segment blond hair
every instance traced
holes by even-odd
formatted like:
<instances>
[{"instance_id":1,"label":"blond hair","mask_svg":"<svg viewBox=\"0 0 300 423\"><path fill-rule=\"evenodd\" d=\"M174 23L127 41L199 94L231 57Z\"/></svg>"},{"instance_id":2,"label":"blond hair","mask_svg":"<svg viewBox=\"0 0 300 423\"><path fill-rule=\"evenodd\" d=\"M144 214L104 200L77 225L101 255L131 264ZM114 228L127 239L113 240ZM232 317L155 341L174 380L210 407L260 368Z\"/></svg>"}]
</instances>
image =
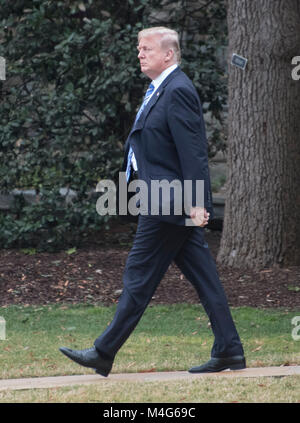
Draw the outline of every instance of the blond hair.
<instances>
[{"instance_id":1,"label":"blond hair","mask_svg":"<svg viewBox=\"0 0 300 423\"><path fill-rule=\"evenodd\" d=\"M160 35L162 40L160 40L162 48L170 48L173 50L176 61L179 64L181 61L181 55L179 39L179 35L176 31L166 27L152 27L145 29L141 30L138 34L138 42L143 37L154 35Z\"/></svg>"}]
</instances>

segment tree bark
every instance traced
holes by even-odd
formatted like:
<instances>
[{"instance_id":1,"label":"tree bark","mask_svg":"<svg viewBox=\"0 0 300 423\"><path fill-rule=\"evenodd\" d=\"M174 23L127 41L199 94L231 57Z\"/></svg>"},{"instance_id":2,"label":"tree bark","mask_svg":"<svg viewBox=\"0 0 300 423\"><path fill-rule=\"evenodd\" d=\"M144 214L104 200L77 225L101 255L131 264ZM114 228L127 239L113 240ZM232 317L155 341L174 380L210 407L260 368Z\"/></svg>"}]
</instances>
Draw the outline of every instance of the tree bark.
<instances>
[{"instance_id":1,"label":"tree bark","mask_svg":"<svg viewBox=\"0 0 300 423\"><path fill-rule=\"evenodd\" d=\"M243 267L262 268L277 265L300 265L300 82L292 79L292 57L300 55L300 0L228 0L229 62L233 52L245 57L248 61L245 71L229 64L228 170L224 223L220 249L217 259L218 263L235 267Z\"/></svg>"}]
</instances>

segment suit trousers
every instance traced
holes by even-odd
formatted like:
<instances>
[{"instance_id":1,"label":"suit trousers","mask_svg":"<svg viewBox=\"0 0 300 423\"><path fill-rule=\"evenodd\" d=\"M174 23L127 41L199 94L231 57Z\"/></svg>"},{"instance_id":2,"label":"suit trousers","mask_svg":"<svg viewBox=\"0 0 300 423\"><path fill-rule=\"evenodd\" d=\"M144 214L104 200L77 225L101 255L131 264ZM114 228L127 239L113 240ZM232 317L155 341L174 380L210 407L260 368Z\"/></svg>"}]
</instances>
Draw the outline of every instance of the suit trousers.
<instances>
[{"instance_id":1,"label":"suit trousers","mask_svg":"<svg viewBox=\"0 0 300 423\"><path fill-rule=\"evenodd\" d=\"M123 290L118 302L116 312L110 324L99 337L95 340L94 345L103 357L114 360L116 354L135 328L143 314L155 291L172 261L174 261L188 280L192 283L209 318L215 339L211 351L211 357L225 357L244 354L242 345L230 312L226 296L218 275L214 260L211 255L207 244L204 238L204 229L196 226L183 226L162 222L158 218L147 216L140 216L134 241L126 263L123 278Z\"/></svg>"}]
</instances>

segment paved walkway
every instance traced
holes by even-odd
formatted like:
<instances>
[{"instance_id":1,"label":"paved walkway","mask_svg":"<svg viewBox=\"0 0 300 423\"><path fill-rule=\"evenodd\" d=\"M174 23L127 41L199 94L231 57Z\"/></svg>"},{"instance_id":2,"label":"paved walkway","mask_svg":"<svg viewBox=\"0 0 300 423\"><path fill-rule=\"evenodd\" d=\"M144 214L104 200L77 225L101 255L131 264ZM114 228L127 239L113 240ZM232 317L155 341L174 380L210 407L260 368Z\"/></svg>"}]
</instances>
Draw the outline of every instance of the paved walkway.
<instances>
[{"instance_id":1,"label":"paved walkway","mask_svg":"<svg viewBox=\"0 0 300 423\"><path fill-rule=\"evenodd\" d=\"M282 366L278 367L270 367L248 368L236 371L225 371L217 373L201 374L191 374L185 371L169 372L138 373L116 374L112 374L107 378L97 375L81 375L67 376L41 377L17 379L12 379L0 380L0 391L7 390L16 390L49 388L65 386L94 384L105 383L105 381L129 381L150 382L157 381L182 380L191 380L200 378L217 377L278 377L294 375L300 375L300 366Z\"/></svg>"}]
</instances>

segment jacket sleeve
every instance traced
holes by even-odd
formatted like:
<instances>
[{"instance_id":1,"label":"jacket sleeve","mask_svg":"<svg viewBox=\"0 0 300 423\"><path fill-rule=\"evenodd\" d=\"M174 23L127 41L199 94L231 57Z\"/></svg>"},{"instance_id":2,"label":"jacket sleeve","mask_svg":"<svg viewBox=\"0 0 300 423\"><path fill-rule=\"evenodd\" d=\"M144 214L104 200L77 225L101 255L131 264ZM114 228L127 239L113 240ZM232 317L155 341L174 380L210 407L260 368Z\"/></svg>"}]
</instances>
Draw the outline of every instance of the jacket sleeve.
<instances>
[{"instance_id":1,"label":"jacket sleeve","mask_svg":"<svg viewBox=\"0 0 300 423\"><path fill-rule=\"evenodd\" d=\"M170 92L170 98L168 104L168 124L178 153L182 174L184 180L191 180L193 189L192 206L199 205L196 201L196 180L204 181L204 207L212 211L211 196L208 162L207 143L205 127L202 111L201 104L196 91L190 87L181 86L174 89Z\"/></svg>"}]
</instances>

